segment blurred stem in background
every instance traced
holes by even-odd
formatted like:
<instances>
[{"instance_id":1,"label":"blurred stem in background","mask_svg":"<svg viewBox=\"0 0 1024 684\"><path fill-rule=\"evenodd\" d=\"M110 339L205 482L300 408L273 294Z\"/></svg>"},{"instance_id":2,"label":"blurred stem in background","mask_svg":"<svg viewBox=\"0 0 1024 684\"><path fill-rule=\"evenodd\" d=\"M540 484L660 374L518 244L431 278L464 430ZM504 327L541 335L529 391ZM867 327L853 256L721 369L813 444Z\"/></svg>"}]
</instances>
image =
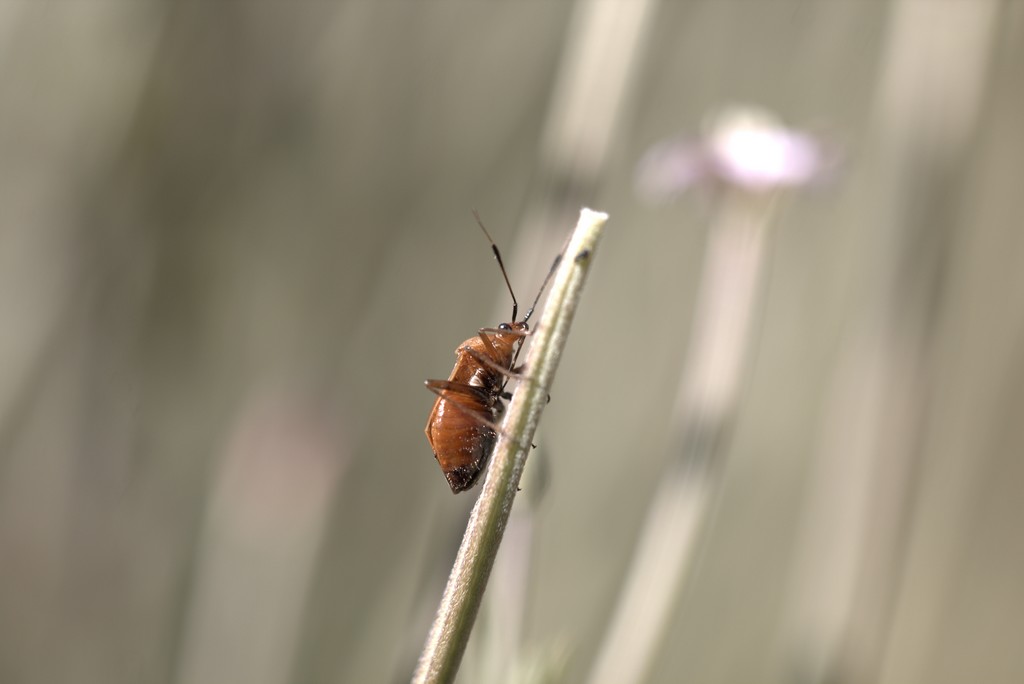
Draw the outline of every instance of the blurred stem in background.
<instances>
[{"instance_id":1,"label":"blurred stem in background","mask_svg":"<svg viewBox=\"0 0 1024 684\"><path fill-rule=\"evenodd\" d=\"M311 580L327 529L331 502L349 459L337 455L344 443L325 412L277 389L256 398L243 411L226 449L214 482L201 532L185 616L181 653L174 682L178 684L214 684L227 681L244 681L250 684L274 684L287 681L299 646L300 628Z\"/></svg>"},{"instance_id":2,"label":"blurred stem in background","mask_svg":"<svg viewBox=\"0 0 1024 684\"><path fill-rule=\"evenodd\" d=\"M876 272L857 320L840 351L809 481L783 631L795 681L927 681L928 637L942 620L932 612L943 605L944 586L955 552L947 541L963 537L952 532L967 519L965 499L974 468L965 466L944 481L958 485L928 517L938 520L939 535L909 534L918 506L930 377L941 377L942 369L929 370L932 298L950 249L950 222L956 200L947 187L968 154L983 96L998 11L997 3L935 3L904 1L894 3L871 115L873 157L864 161L853 198L868 215L861 230L869 234L870 263ZM932 583L904 582L904 577L933 577ZM935 540L906 548L912 538ZM915 561L929 568L911 575ZM925 206L922 197L942 198Z\"/></svg>"},{"instance_id":3,"label":"blurred stem in background","mask_svg":"<svg viewBox=\"0 0 1024 684\"><path fill-rule=\"evenodd\" d=\"M822 170L825 162L815 142L800 133L782 128L765 112L736 109L714 119L708 138L701 143L669 142L656 147L641 164L638 177L639 190L650 196L674 193L698 181L711 180L721 191L717 198L698 295L696 318L676 401L675 457L670 461L652 501L625 583L589 679L592 684L630 684L645 680L695 556L696 543L716 493L724 443L734 415L752 340L752 331L762 299L760 286L767 245L783 187L806 183Z\"/></svg>"}]
</instances>

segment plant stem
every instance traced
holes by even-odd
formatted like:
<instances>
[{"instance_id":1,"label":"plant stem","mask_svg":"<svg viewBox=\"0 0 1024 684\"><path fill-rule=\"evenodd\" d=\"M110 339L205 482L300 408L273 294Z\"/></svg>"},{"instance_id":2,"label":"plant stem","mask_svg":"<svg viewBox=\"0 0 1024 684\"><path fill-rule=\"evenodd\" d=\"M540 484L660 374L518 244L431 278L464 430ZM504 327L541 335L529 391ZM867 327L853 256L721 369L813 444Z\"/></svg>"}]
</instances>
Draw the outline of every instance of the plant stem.
<instances>
[{"instance_id":1,"label":"plant stem","mask_svg":"<svg viewBox=\"0 0 1024 684\"><path fill-rule=\"evenodd\" d=\"M717 492L724 440L735 414L743 374L751 348L753 326L761 303L761 276L765 263L767 240L775 215L777 193L748 193L733 188L722 197L715 222L710 231L694 327L677 400L677 457L669 462L653 498L620 596L587 684L637 684L645 680L663 640L695 556L701 532Z\"/></svg>"},{"instance_id":2,"label":"plant stem","mask_svg":"<svg viewBox=\"0 0 1024 684\"><path fill-rule=\"evenodd\" d=\"M438 611L413 678L414 684L435 684L452 682L458 670L511 509L539 419L548 399L548 394L582 290L583 283L608 214L583 209L576 228L563 255L526 360L528 375L514 394L493 453L482 491L470 515L469 522Z\"/></svg>"}]
</instances>

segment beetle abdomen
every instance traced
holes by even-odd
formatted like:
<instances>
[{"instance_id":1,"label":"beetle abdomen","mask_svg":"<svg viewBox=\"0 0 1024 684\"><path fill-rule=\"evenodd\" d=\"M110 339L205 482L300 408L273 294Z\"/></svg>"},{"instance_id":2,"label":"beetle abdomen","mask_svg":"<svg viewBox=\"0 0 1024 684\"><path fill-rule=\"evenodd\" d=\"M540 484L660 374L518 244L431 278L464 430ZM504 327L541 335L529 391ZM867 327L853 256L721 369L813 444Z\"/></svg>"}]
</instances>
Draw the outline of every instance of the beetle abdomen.
<instances>
[{"instance_id":1,"label":"beetle abdomen","mask_svg":"<svg viewBox=\"0 0 1024 684\"><path fill-rule=\"evenodd\" d=\"M447 405L456 400L442 399L438 407L438 416L447 414L444 431L432 430L430 436L435 456L453 492L457 493L468 489L473 485L483 468L496 440L496 432L488 425L483 423L472 414L470 407ZM485 417L481 411L480 416Z\"/></svg>"}]
</instances>

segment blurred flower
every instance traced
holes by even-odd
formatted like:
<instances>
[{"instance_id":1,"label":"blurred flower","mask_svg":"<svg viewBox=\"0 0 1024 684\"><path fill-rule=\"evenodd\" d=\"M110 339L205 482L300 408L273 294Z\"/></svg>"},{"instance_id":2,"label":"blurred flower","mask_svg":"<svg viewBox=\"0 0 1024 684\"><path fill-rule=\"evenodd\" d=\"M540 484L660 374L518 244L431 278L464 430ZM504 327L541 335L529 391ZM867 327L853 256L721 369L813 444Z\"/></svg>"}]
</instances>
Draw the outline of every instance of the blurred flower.
<instances>
[{"instance_id":1,"label":"blurred flower","mask_svg":"<svg viewBox=\"0 0 1024 684\"><path fill-rule=\"evenodd\" d=\"M709 121L705 135L699 138L666 140L653 146L637 166L636 185L639 193L650 200L661 200L675 195L700 182L715 181L752 192L762 192L780 188L804 185L819 178L835 164L834 155L829 154L817 139L804 132L782 126L773 115L763 110L752 108L732 108L723 111Z\"/></svg>"}]
</instances>

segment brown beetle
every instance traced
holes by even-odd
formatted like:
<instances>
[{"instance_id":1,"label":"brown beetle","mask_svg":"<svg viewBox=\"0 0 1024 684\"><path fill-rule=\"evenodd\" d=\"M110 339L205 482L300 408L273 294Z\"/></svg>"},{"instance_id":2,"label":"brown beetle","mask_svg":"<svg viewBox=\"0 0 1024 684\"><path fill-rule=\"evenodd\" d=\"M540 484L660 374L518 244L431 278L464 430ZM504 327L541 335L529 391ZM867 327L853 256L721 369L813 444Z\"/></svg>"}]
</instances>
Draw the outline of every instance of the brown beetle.
<instances>
[{"instance_id":1,"label":"brown beetle","mask_svg":"<svg viewBox=\"0 0 1024 684\"><path fill-rule=\"evenodd\" d=\"M560 257L556 259L531 307L520 321L516 321L518 305L498 249L474 210L474 216L490 242L513 301L512 322L500 324L497 328L481 328L477 335L463 342L455 351L458 359L448 380L426 380L425 386L438 396L427 422L425 434L454 494L472 488L483 469L497 439L498 421L504 410L503 400L512 398L505 388L509 378L517 375L515 364L524 339L529 333L528 321Z\"/></svg>"}]
</instances>

